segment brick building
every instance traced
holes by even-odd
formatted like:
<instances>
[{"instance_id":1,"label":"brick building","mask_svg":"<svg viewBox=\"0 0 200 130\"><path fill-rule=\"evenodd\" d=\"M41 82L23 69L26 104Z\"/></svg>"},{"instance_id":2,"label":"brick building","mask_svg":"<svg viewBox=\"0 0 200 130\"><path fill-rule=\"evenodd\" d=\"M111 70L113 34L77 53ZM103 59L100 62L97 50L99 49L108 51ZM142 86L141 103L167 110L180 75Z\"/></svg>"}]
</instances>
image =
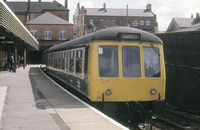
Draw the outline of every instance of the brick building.
<instances>
[{"instance_id":1,"label":"brick building","mask_svg":"<svg viewBox=\"0 0 200 130\"><path fill-rule=\"evenodd\" d=\"M69 15L68 2L69 1L65 0L65 6L62 5L55 0L52 2L41 2L41 0L37 1L39 2L7 2L7 4L20 20L28 29L39 42L40 46L40 51L42 51L53 45L60 44L61 42L72 39L73 34L72 33L73 29L72 31L73 24L72 24L68 22L69 18ZM61 36L58 35L63 35L61 39Z\"/></svg>"},{"instance_id":2,"label":"brick building","mask_svg":"<svg viewBox=\"0 0 200 130\"><path fill-rule=\"evenodd\" d=\"M65 0L65 6L59 3L55 0L52 2L41 2L41 0L40 0L37 2L31 2L30 1L28 2L6 2L9 7L15 14L20 20L23 24L24 24L29 21L47 12L51 13L65 20L69 21L69 15L68 2L69 1Z\"/></svg>"},{"instance_id":3,"label":"brick building","mask_svg":"<svg viewBox=\"0 0 200 130\"><path fill-rule=\"evenodd\" d=\"M73 21L74 25L73 26L74 37L79 37L97 30L101 29L105 27L118 26L128 26L144 30L149 32L154 33L158 32L158 27L156 14L153 13L151 7L152 9L151 4L148 4L145 9L124 9L106 8L106 4L104 2L103 8L85 8L83 5L80 9L80 5L78 2L77 7L75 13L73 17Z\"/></svg>"},{"instance_id":4,"label":"brick building","mask_svg":"<svg viewBox=\"0 0 200 130\"><path fill-rule=\"evenodd\" d=\"M40 45L39 47L40 51L42 51L50 47L51 46L62 43L64 41L72 39L73 31L73 25L67 21L62 19L59 17L48 12L46 12L38 17L26 23L26 26L33 36L38 40Z\"/></svg>"},{"instance_id":5,"label":"brick building","mask_svg":"<svg viewBox=\"0 0 200 130\"><path fill-rule=\"evenodd\" d=\"M68 0L65 0L65 6L62 5L55 0L51 2L41 2L41 0L37 2L30 2L30 0L27 2L7 2L7 4L20 20L27 28L34 37L38 40L39 44L39 52L33 52L31 56L34 56L30 59L32 59L31 63L40 63L41 57L41 53L46 49L54 45L59 44L65 41L70 40L73 38L73 24L69 22L68 23L69 17ZM37 59L36 61L34 60Z\"/></svg>"}]
</instances>

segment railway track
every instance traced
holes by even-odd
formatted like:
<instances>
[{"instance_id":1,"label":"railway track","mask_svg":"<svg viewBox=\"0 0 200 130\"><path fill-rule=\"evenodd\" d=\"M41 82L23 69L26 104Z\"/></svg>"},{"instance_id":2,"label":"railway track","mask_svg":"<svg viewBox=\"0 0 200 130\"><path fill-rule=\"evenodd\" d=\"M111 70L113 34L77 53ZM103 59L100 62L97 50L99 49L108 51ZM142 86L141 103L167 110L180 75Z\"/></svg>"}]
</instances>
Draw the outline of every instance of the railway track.
<instances>
[{"instance_id":1,"label":"railway track","mask_svg":"<svg viewBox=\"0 0 200 130\"><path fill-rule=\"evenodd\" d=\"M199 130L200 128L200 119L196 118L196 116L186 113L185 113L171 109L166 109L162 114L158 114L154 116L153 117L150 121L149 119L149 129L162 129L179 130Z\"/></svg>"}]
</instances>

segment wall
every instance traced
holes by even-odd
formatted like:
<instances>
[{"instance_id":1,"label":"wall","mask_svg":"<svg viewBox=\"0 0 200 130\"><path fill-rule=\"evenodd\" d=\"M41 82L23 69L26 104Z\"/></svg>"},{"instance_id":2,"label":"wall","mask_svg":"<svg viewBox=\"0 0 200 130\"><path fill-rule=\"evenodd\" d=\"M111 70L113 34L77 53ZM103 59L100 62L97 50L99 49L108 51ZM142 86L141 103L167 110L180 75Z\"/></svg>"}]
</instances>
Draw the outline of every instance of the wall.
<instances>
[{"instance_id":1,"label":"wall","mask_svg":"<svg viewBox=\"0 0 200 130\"><path fill-rule=\"evenodd\" d=\"M73 35L73 25L26 25L29 31L33 29L37 30L38 32L38 39L36 40L44 40L44 31L48 29L52 31L52 40L59 40L59 31L62 30L66 30L67 32L67 40L68 40L72 39Z\"/></svg>"},{"instance_id":2,"label":"wall","mask_svg":"<svg viewBox=\"0 0 200 130\"><path fill-rule=\"evenodd\" d=\"M199 112L200 104L199 105L200 96L199 91L200 93L200 50L200 31L195 31L197 32L185 32L173 33L157 34L157 36L161 38L163 40L164 44L164 50L166 66L166 102L167 102L178 107L182 109L186 109L195 112Z\"/></svg>"}]
</instances>

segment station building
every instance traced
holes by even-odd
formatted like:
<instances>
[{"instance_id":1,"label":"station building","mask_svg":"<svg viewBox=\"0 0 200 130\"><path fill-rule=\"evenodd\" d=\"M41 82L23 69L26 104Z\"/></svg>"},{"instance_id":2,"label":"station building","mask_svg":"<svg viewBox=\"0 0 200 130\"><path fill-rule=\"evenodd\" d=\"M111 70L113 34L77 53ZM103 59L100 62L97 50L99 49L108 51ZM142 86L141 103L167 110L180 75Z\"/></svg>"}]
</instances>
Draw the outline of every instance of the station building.
<instances>
[{"instance_id":1,"label":"station building","mask_svg":"<svg viewBox=\"0 0 200 130\"><path fill-rule=\"evenodd\" d=\"M19 2L21 1L15 2L7 2L7 4L20 20L27 28L34 37L38 40L39 44L39 51L35 52L36 51L31 51L30 60L31 58L31 64L40 64L41 62L41 56L43 51L54 45L56 45L72 39L73 37L73 24L69 22L68 23L69 17L68 0L65 0L65 4L64 6L55 0L51 2L44 2L40 0L39 1L31 2L30 3L30 0L26 2ZM33 57L38 57L36 58Z\"/></svg>"},{"instance_id":2,"label":"station building","mask_svg":"<svg viewBox=\"0 0 200 130\"><path fill-rule=\"evenodd\" d=\"M0 71L4 70L9 68L8 60L10 55L13 55L14 57L14 72L16 72L16 68L19 64L20 60L24 61L21 64L25 67L26 65L29 61L30 51L35 51L39 50L39 44L38 42L31 34L26 28L23 24L10 9L4 2L5 1L0 0Z\"/></svg>"},{"instance_id":3,"label":"station building","mask_svg":"<svg viewBox=\"0 0 200 130\"><path fill-rule=\"evenodd\" d=\"M119 26L127 26L136 28L153 33L157 33L158 31L158 26L156 14L153 13L151 4L148 4L145 9L134 9L124 8L120 9L112 8L107 8L105 3L103 4L103 8L85 8L84 6L80 7L80 5L78 2L77 7L75 13L73 17L73 21L74 25L73 26L74 38L82 36L86 34L88 34L106 27Z\"/></svg>"}]
</instances>

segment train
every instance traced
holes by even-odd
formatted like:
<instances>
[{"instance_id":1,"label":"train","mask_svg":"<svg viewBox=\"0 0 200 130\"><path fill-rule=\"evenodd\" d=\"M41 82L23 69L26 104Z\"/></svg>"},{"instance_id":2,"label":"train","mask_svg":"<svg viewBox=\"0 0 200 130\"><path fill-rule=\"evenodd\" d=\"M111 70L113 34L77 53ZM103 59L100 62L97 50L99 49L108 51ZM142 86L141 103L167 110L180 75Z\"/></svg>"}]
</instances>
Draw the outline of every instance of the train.
<instances>
[{"instance_id":1,"label":"train","mask_svg":"<svg viewBox=\"0 0 200 130\"><path fill-rule=\"evenodd\" d=\"M151 33L134 28L128 27L117 26L113 27L105 28L87 35L74 39L52 47L43 52L42 58L42 62L47 73L55 77L72 88L79 93L91 101L91 102L103 104L103 108L115 114L120 112L128 118L133 118L129 116L136 111L141 113L139 115L145 116L146 108L152 108L157 102L165 100L165 86L166 82L163 43L161 39Z\"/></svg>"}]
</instances>

